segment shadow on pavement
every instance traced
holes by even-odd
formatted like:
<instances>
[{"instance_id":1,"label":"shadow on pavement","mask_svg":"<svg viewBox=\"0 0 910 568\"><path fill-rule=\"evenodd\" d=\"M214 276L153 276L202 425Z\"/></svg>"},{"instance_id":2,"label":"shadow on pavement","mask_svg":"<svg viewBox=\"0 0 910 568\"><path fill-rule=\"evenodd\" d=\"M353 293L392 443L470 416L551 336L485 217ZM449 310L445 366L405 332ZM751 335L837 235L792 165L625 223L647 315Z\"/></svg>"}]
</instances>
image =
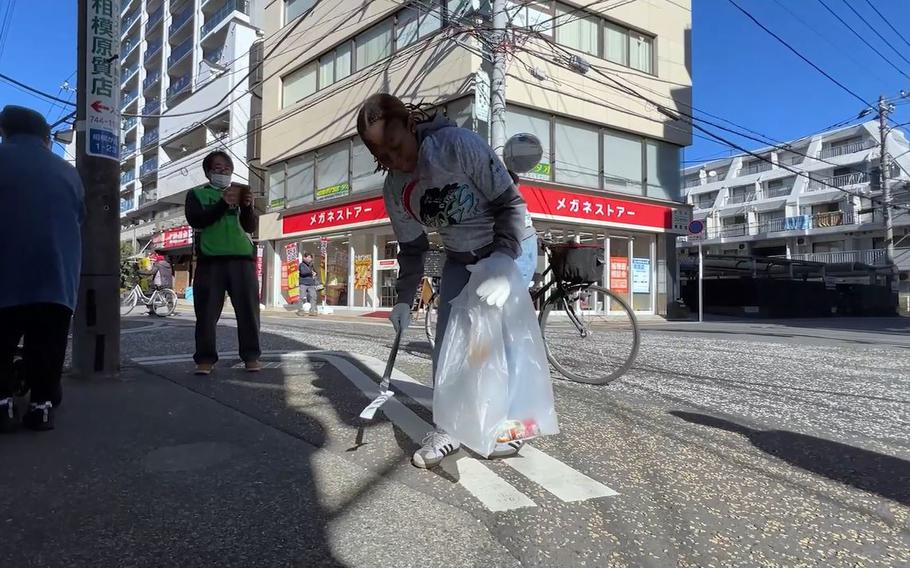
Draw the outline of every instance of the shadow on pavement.
<instances>
[{"instance_id":1,"label":"shadow on pavement","mask_svg":"<svg viewBox=\"0 0 910 568\"><path fill-rule=\"evenodd\" d=\"M681 411L669 411L670 414L691 423L736 433L745 437L758 449L790 464L821 476L910 506L910 462L895 457L816 437L783 430L756 430L731 421L703 414Z\"/></svg>"}]
</instances>

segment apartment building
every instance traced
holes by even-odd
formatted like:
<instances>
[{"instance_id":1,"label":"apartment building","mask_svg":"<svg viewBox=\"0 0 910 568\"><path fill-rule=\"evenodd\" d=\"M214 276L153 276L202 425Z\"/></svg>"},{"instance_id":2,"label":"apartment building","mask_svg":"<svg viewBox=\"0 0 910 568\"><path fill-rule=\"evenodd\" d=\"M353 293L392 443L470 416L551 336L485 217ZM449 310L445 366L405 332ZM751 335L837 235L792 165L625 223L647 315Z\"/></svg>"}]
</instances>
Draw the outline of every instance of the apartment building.
<instances>
[{"instance_id":1,"label":"apartment building","mask_svg":"<svg viewBox=\"0 0 910 568\"><path fill-rule=\"evenodd\" d=\"M490 25L490 3L476 0L423 0L419 2L341 0L330 3L307 0L273 0L266 5L261 139L259 159L268 172L268 212L260 218L260 241L266 245L265 301L278 307L295 301L294 263L300 250L313 252L324 273L327 305L368 311L394 306L397 244L381 197L382 175L375 173L375 162L356 135L355 118L361 102L372 93L389 91L407 102L427 104L459 125L489 136L491 55L479 34ZM508 68L506 134L532 132L544 142L544 158L519 184L540 234L602 246L612 268L604 273L604 283L626 297L639 313L664 314L676 279L675 236L684 231L687 206L683 201L679 176L680 151L692 138L685 123L668 121L642 101L611 87L593 67L650 95L669 107L691 104L690 44L691 18L689 2L639 2L600 8L579 2L541 0L509 4L514 53ZM586 309L609 309L602 298L586 298ZM539 257L539 270L546 269L546 257Z\"/></svg>"},{"instance_id":2,"label":"apartment building","mask_svg":"<svg viewBox=\"0 0 910 568\"><path fill-rule=\"evenodd\" d=\"M227 150L234 158L236 179L248 180L247 153L251 97L246 79L251 47L258 38L255 15L249 0L125 0L122 4L121 92L122 130L121 173L121 240L134 242L136 250L151 249L164 251L181 270L180 289L186 284L192 257L192 233L183 215L183 205L187 191L206 182L201 166L203 156L216 149Z\"/></svg>"},{"instance_id":3,"label":"apartment building","mask_svg":"<svg viewBox=\"0 0 910 568\"><path fill-rule=\"evenodd\" d=\"M682 172L687 200L693 206L695 218L706 220L707 230L701 241L708 253L785 257L793 259L832 263L857 262L872 266L884 266L886 262L879 176L879 126L877 120L862 124L833 130L792 141L778 148L765 148L755 152L761 159L748 155L739 155L687 168ZM895 203L910 205L910 145L903 130L891 129L886 136L886 154L892 158L885 170ZM894 217L897 267L903 282L902 296L910 293L908 278L910 271L910 215L897 213ZM691 252L695 242L686 238L678 240L678 246Z\"/></svg>"}]
</instances>

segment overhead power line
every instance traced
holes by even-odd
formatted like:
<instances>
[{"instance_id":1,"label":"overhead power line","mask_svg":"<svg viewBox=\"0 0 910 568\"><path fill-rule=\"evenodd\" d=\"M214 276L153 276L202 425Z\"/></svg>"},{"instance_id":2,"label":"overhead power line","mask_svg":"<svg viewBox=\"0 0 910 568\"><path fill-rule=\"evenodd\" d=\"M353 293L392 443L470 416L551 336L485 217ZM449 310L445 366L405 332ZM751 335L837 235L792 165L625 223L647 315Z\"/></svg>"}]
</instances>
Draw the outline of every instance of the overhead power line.
<instances>
[{"instance_id":1,"label":"overhead power line","mask_svg":"<svg viewBox=\"0 0 910 568\"><path fill-rule=\"evenodd\" d=\"M905 57L873 26L868 21L865 17L861 14L846 0L841 0L847 7L853 13L878 37L902 59L910 66L910 61Z\"/></svg>"},{"instance_id":2,"label":"overhead power line","mask_svg":"<svg viewBox=\"0 0 910 568\"><path fill-rule=\"evenodd\" d=\"M870 43L849 24L844 20L823 0L818 0L819 3L833 16L843 25L848 29L864 44L895 69L899 73L903 76L907 76L905 71L902 70Z\"/></svg>"},{"instance_id":3,"label":"overhead power line","mask_svg":"<svg viewBox=\"0 0 910 568\"><path fill-rule=\"evenodd\" d=\"M43 98L47 100L74 107L77 106L72 101L61 99L30 86L4 74L0 73L0 79L17 86L35 95Z\"/></svg>"},{"instance_id":4,"label":"overhead power line","mask_svg":"<svg viewBox=\"0 0 910 568\"><path fill-rule=\"evenodd\" d=\"M910 47L910 41L897 29L891 24L889 19L884 16L875 6L870 0L865 0L865 1L896 35L901 38L902 41Z\"/></svg>"},{"instance_id":5,"label":"overhead power line","mask_svg":"<svg viewBox=\"0 0 910 568\"><path fill-rule=\"evenodd\" d=\"M750 13L733 0L728 0L731 4L765 32L770 35L801 59L843 90L861 102L867 107L872 107L873 105L849 88L826 72L817 65L803 55L796 49L778 35L764 25Z\"/></svg>"}]
</instances>

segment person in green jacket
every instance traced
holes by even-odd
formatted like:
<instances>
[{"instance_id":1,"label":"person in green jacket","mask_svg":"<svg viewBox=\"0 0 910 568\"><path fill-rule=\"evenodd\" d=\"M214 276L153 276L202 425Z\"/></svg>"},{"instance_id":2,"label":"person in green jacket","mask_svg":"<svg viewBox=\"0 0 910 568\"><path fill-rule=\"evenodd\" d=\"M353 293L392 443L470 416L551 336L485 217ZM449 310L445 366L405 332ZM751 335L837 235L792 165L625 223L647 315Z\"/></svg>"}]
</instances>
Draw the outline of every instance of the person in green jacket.
<instances>
[{"instance_id":1,"label":"person in green jacket","mask_svg":"<svg viewBox=\"0 0 910 568\"><path fill-rule=\"evenodd\" d=\"M214 151L205 157L202 164L203 170L210 183L193 189L188 193L185 204L185 214L188 224L195 229L194 242L197 264L193 284L194 306L196 318L195 335L196 351L194 355L197 375L209 375L218 359L216 345L216 328L223 309L225 293L229 294L236 316L240 356L249 372L261 371L259 335L259 301L255 262L256 248L250 236L256 230L258 222L249 188L232 182L233 162L224 151Z\"/></svg>"}]
</instances>

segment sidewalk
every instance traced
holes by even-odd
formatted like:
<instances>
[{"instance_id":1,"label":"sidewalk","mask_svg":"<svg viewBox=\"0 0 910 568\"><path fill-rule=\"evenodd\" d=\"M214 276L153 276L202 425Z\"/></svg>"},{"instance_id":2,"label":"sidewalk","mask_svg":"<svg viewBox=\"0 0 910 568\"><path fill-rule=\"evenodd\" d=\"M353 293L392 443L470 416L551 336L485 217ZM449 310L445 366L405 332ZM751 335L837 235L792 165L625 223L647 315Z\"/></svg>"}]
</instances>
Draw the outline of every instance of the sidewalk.
<instances>
[{"instance_id":1,"label":"sidewalk","mask_svg":"<svg viewBox=\"0 0 910 568\"><path fill-rule=\"evenodd\" d=\"M92 383L65 380L65 401L57 416L57 430L46 433L19 432L0 438L3 466L0 470L0 538L0 566L364 566L516 566L516 562L472 516L385 476L375 475L342 455L320 447L319 436L332 426L300 412L300 419L310 421L307 435L288 434L169 379L135 367L127 367L120 381ZM234 382L246 382L249 389L257 388L256 380L238 373ZM468 545L450 547L446 535L456 535ZM318 376L335 371L327 365Z\"/></svg>"}]
</instances>

